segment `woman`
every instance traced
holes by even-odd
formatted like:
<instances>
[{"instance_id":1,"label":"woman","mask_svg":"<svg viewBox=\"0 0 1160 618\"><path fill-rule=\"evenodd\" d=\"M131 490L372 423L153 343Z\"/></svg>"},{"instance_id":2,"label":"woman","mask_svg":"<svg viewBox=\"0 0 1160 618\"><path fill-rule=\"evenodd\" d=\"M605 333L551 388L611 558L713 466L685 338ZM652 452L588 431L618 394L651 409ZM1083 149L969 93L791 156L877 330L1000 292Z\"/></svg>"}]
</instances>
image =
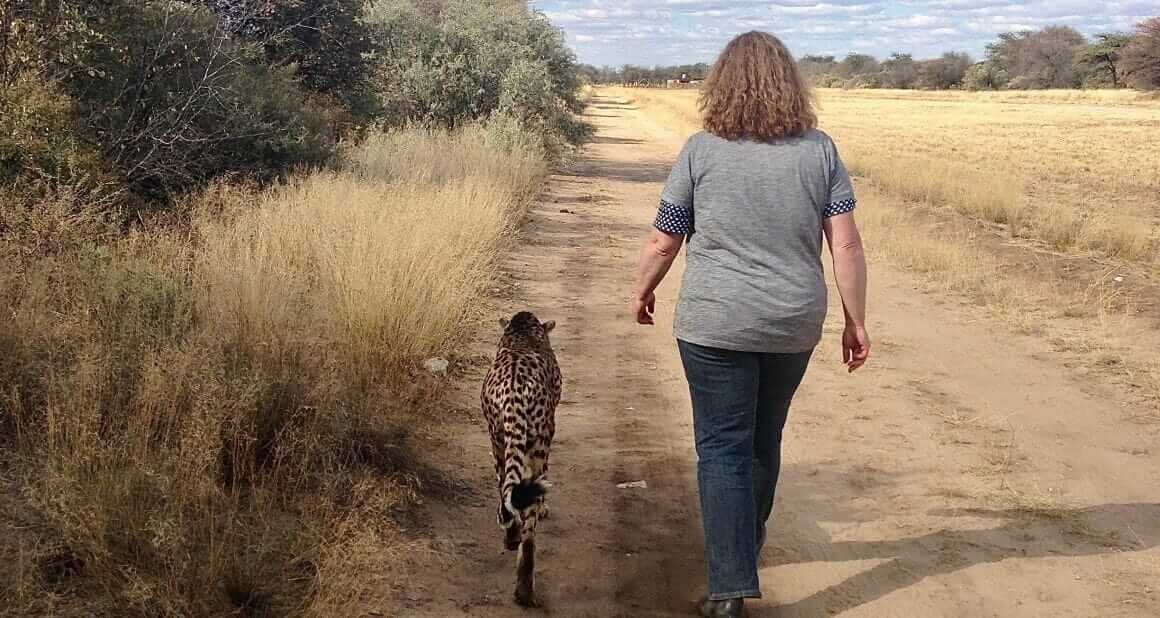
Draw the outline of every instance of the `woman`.
<instances>
[{"instance_id":1,"label":"woman","mask_svg":"<svg viewBox=\"0 0 1160 618\"><path fill-rule=\"evenodd\" d=\"M791 401L821 336L828 302L820 246L824 232L832 254L836 281L845 309L843 360L850 373L862 367L869 357L870 344L866 329L866 269L860 237L853 214L856 204L851 182L832 140L818 129L810 92L786 46L769 33L753 32L737 37L726 47L705 83L700 103L705 131L691 137L680 154L665 187L653 230L642 252L632 304L637 322L653 325L655 291L688 238L687 266L676 311L675 332L691 393L698 460L698 479L710 592L699 608L704 616L742 616L744 598L760 598L757 565L779 473L781 436Z\"/></svg>"}]
</instances>

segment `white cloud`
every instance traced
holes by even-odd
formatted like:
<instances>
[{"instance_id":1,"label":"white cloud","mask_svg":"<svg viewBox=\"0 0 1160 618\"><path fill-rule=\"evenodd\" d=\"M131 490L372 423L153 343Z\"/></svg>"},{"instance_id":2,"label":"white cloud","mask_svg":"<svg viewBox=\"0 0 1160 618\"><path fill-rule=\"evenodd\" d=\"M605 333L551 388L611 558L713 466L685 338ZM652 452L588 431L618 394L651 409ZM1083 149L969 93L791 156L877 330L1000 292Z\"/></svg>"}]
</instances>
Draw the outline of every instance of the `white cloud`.
<instances>
[{"instance_id":1,"label":"white cloud","mask_svg":"<svg viewBox=\"0 0 1160 618\"><path fill-rule=\"evenodd\" d=\"M597 64L671 64L712 60L729 38L745 30L760 29L780 35L796 54L823 53L841 56L852 50L884 56L899 50L921 57L936 56L945 51L966 51L977 56L1001 32L1058 24L1074 26L1089 35L1110 30L1127 30L1147 16L1160 15L1160 0L659 0L541 0L531 3L564 29L582 61Z\"/></svg>"}]
</instances>

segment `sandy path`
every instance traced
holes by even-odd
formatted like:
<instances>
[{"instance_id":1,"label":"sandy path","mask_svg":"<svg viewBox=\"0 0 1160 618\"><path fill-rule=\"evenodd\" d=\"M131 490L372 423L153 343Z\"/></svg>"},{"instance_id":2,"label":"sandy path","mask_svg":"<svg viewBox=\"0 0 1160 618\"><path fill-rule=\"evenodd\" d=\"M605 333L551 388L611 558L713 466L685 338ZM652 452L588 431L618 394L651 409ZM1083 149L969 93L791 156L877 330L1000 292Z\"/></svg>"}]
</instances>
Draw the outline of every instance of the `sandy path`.
<instances>
[{"instance_id":1,"label":"sandy path","mask_svg":"<svg viewBox=\"0 0 1160 618\"><path fill-rule=\"evenodd\" d=\"M762 570L766 599L752 607L754 616L1160 616L1160 447L1157 426L1130 423L1111 388L1078 382L1041 341L1013 336L956 303L917 291L905 274L873 264L872 333L877 338L877 357L865 373L852 378L842 373L836 349L838 323L832 323L791 416L779 502ZM637 327L626 317L625 302L637 249L682 138L621 101L600 97L589 114L601 131L581 162L553 180L551 192L533 213L523 243L507 264L512 287L498 305L501 313L527 308L561 324L553 338L566 379L553 462L552 518L541 526L539 588L547 614L566 616L688 616L689 601L701 591L702 569L688 400L670 328L677 275L661 288L658 328ZM475 487L474 498L428 505L429 551L417 552L390 616L514 616L526 614L510 604L514 556L504 553L494 518L489 450L479 418L451 424L445 468ZM472 410L481 366L465 377L461 405ZM616 489L617 482L647 480L648 489ZM495 334L489 332L477 351L489 355Z\"/></svg>"}]
</instances>

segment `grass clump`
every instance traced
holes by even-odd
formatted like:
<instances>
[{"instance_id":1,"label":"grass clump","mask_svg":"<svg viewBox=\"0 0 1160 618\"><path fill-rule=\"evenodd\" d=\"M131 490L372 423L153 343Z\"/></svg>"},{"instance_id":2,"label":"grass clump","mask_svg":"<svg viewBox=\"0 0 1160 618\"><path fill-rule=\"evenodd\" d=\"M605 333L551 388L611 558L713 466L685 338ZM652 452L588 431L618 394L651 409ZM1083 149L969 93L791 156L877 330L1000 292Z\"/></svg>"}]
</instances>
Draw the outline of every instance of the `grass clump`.
<instances>
[{"instance_id":1,"label":"grass clump","mask_svg":"<svg viewBox=\"0 0 1160 618\"><path fill-rule=\"evenodd\" d=\"M423 478L411 453L410 429L428 422L439 384L417 368L418 361L450 349L467 328L476 300L494 273L495 261L547 171L539 150L491 147L481 127L454 133L407 131L378 135L348 150L345 169L318 172L260 192L221 185L182 203L183 222L137 226L131 233L112 235L90 218L61 215L59 224L38 235L54 242L19 246L6 236L5 254L22 265L0 275L0 436L7 450L0 524L19 532L3 540L5 554L25 557L0 568L0 591L17 616L97 612L150 615L347 615L353 606L387 593L394 556L384 545L396 536L390 515L413 498Z\"/></svg>"}]
</instances>

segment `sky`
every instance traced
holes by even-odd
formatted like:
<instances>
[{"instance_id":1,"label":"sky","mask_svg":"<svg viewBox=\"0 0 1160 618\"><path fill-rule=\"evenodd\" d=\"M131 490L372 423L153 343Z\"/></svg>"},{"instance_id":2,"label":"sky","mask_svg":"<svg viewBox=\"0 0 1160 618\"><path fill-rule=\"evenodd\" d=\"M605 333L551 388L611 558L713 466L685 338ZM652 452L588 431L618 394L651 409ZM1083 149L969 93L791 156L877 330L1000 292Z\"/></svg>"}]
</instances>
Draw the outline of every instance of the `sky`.
<instances>
[{"instance_id":1,"label":"sky","mask_svg":"<svg viewBox=\"0 0 1160 618\"><path fill-rule=\"evenodd\" d=\"M597 65L670 65L712 61L726 42L735 34L756 29L774 32L798 55L823 54L842 57L851 51L885 57L894 52L912 53L916 58L935 57L946 51L965 51L977 58L998 33L1054 25L1071 25L1089 36L1101 32L1128 30L1147 17L1160 15L1160 0L729 0L534 0L529 3L546 14L565 31L581 62Z\"/></svg>"}]
</instances>

